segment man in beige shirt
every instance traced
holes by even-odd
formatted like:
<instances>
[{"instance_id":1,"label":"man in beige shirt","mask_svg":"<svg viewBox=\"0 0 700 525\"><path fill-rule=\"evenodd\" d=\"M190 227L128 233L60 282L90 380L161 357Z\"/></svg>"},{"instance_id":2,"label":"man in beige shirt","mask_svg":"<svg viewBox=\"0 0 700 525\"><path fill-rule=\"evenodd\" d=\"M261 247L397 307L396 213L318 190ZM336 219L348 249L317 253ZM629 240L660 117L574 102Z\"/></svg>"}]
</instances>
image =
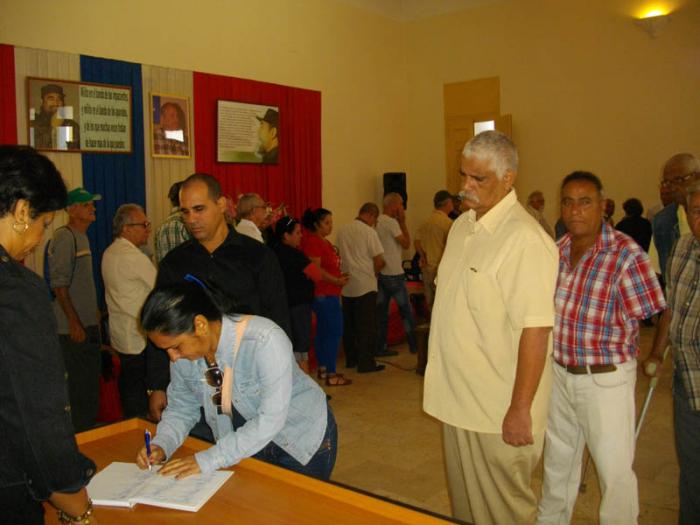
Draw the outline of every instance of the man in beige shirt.
<instances>
[{"instance_id":1,"label":"man in beige shirt","mask_svg":"<svg viewBox=\"0 0 700 525\"><path fill-rule=\"evenodd\" d=\"M447 190L440 190L435 195L433 201L435 209L425 223L421 225L416 235L414 246L420 257L421 272L424 285L424 292L427 304L431 308L434 301L435 289L435 280L438 266L443 254L448 233L452 224L449 214L454 210L453 196Z\"/></svg>"},{"instance_id":2,"label":"man in beige shirt","mask_svg":"<svg viewBox=\"0 0 700 525\"><path fill-rule=\"evenodd\" d=\"M516 179L518 159L516 148L509 138L497 131L486 131L471 139L464 148L461 167L464 184L463 194L473 209L458 218L452 226L438 271L424 392L424 410L444 423L444 447L448 482L454 517L477 524L530 524L536 519L536 499L530 485L531 475L542 453L551 377L551 343L549 338L554 319L554 294L557 275L558 253L554 242L518 202L513 185Z\"/></svg>"}]
</instances>

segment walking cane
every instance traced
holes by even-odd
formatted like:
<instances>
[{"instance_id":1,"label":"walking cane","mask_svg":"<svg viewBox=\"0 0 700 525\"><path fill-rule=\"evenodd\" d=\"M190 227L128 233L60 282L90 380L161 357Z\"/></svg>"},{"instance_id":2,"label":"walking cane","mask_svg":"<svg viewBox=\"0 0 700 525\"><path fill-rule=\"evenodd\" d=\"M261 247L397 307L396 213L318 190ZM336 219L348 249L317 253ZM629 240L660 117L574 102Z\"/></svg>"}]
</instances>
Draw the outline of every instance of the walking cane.
<instances>
[{"instance_id":1,"label":"walking cane","mask_svg":"<svg viewBox=\"0 0 700 525\"><path fill-rule=\"evenodd\" d=\"M656 363L651 362L644 368L647 375L652 376L650 380L649 387L635 430L635 440L638 439L640 432L650 404L653 393L658 383L659 378L655 375L657 366ZM586 458L579 488L579 493L585 493L586 489L586 477L591 457L589 452ZM667 346L664 351L660 364L663 364L668 354L670 346Z\"/></svg>"},{"instance_id":2,"label":"walking cane","mask_svg":"<svg viewBox=\"0 0 700 525\"><path fill-rule=\"evenodd\" d=\"M659 378L655 376L657 365L653 361L646 366L645 371L647 375L652 376L650 380L649 389L641 412L639 418L635 432L635 440L637 439L640 433L644 419L648 410L653 393L658 383ZM665 349L661 359L661 365L665 360L670 348L668 345Z\"/></svg>"}]
</instances>

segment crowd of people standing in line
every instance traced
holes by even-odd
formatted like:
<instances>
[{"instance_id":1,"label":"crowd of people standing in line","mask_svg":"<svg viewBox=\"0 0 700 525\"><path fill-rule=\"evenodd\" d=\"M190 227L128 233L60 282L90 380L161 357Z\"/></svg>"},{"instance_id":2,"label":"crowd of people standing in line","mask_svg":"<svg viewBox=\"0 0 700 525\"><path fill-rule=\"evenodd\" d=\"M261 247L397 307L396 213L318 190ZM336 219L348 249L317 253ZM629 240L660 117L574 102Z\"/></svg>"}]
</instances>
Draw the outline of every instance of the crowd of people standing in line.
<instances>
[{"instance_id":1,"label":"crowd of people standing in line","mask_svg":"<svg viewBox=\"0 0 700 525\"><path fill-rule=\"evenodd\" d=\"M603 183L592 172L574 171L561 181L561 222L553 230L544 218L542 192L532 192L525 207L518 203L514 186L518 170L518 151L508 136L484 131L465 144L460 167L464 182L459 200L445 190L435 193L432 213L413 238L431 311L431 333L424 389L424 410L443 423L447 478L454 516L475 523L555 523L571 521L584 445L588 447L601 481L600 523L636 523L639 507L633 460L639 322L662 312L645 372L657 375L668 344L674 355L674 425L679 462L680 524L700 521L698 400L700 396L699 326L700 162L690 154L673 155L664 166L660 188L662 204L645 220L639 199L624 202L625 218L613 226L614 202L603 197ZM309 374L312 311L316 317L317 376L327 388L353 384L335 369L342 339L347 367L364 374L385 369L375 358L396 355L386 344L387 310L392 297L400 308L410 351L415 352L415 323L407 294L401 254L411 245L402 196L388 192L381 205L364 203L354 220L338 229L336 249L328 238L334 227L330 210L308 209L300 220L285 214L272 223L270 206L257 194L243 194L234 207L212 175L196 173L171 188L172 213L156 232L156 265L145 252L152 225L140 205L120 205L113 219L114 241L101 257L111 343L121 361L120 390L125 417L147 416L159 423L151 452L137 450L136 461L142 468L166 461L160 473L181 477L232 465L249 456L322 479L329 479L335 462L338 432L328 398ZM0 155L1 372L8 378L0 390L3 452L0 498L8 515L34 524L43 522L42 501L51 501L63 521L99 523L84 489L96 466L78 452L72 433L94 426L98 400L100 326L87 230L94 220L96 195L80 187L69 192L52 163L29 147L1 146ZM40 243L57 210L67 210L68 226L56 230L46 252L45 282L18 262ZM167 461L188 434L210 440L215 446L191 456ZM529 481L544 449L543 497L537 502ZM37 368L44 371L40 383L30 377Z\"/></svg>"}]
</instances>

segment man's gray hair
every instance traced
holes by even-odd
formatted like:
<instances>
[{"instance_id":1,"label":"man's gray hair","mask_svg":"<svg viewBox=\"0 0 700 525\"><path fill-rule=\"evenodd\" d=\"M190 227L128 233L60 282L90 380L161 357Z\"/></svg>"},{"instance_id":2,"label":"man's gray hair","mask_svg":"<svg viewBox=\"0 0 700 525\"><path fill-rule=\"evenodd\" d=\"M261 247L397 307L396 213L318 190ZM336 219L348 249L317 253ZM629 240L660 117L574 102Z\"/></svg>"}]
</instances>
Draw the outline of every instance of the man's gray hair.
<instances>
[{"instance_id":1,"label":"man's gray hair","mask_svg":"<svg viewBox=\"0 0 700 525\"><path fill-rule=\"evenodd\" d=\"M700 161L693 155L689 153L678 153L667 160L664 166L664 172L670 168L678 166L682 168L682 172L684 175L695 172L700 172Z\"/></svg>"},{"instance_id":2,"label":"man's gray hair","mask_svg":"<svg viewBox=\"0 0 700 525\"><path fill-rule=\"evenodd\" d=\"M367 202L362 205L357 215L362 215L367 214L376 217L379 215L379 210L376 204L371 202Z\"/></svg>"},{"instance_id":3,"label":"man's gray hair","mask_svg":"<svg viewBox=\"0 0 700 525\"><path fill-rule=\"evenodd\" d=\"M251 216L253 212L256 207L264 205L263 201L259 194L255 193L245 193L240 196L237 205L237 213L239 218L247 218Z\"/></svg>"},{"instance_id":4,"label":"man's gray hair","mask_svg":"<svg viewBox=\"0 0 700 525\"><path fill-rule=\"evenodd\" d=\"M535 190L528 196L527 203L530 204L533 202L536 197L544 197L544 196L543 192L539 190Z\"/></svg>"},{"instance_id":5,"label":"man's gray hair","mask_svg":"<svg viewBox=\"0 0 700 525\"><path fill-rule=\"evenodd\" d=\"M132 213L139 211L143 212L142 206L132 203L122 204L116 211L112 223L112 228L113 238L119 237L122 233L124 227L130 223L132 219L131 217Z\"/></svg>"},{"instance_id":6,"label":"man's gray hair","mask_svg":"<svg viewBox=\"0 0 700 525\"><path fill-rule=\"evenodd\" d=\"M700 193L700 180L699 180L692 183L691 183L687 189L687 201L688 211L689 213L690 204L692 197L696 194Z\"/></svg>"},{"instance_id":7,"label":"man's gray hair","mask_svg":"<svg viewBox=\"0 0 700 525\"><path fill-rule=\"evenodd\" d=\"M403 203L403 197L398 193L394 192L390 192L385 195L383 199L383 203L384 209L398 203Z\"/></svg>"},{"instance_id":8,"label":"man's gray hair","mask_svg":"<svg viewBox=\"0 0 700 525\"><path fill-rule=\"evenodd\" d=\"M480 133L468 141L464 147L462 155L465 157L474 157L484 160L488 160L498 179L502 180L508 170L517 174L518 166L518 154L516 146L508 136L498 131L490 130Z\"/></svg>"}]
</instances>

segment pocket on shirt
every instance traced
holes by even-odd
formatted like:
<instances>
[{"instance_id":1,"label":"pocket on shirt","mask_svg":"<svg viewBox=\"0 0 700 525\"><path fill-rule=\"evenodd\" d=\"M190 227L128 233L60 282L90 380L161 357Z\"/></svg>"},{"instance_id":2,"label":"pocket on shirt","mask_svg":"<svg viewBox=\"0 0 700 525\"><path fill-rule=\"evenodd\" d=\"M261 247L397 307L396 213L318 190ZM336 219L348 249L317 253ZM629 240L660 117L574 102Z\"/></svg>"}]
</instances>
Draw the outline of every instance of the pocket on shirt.
<instances>
[{"instance_id":1,"label":"pocket on shirt","mask_svg":"<svg viewBox=\"0 0 700 525\"><path fill-rule=\"evenodd\" d=\"M484 311L488 309L489 303L492 304L494 299L497 295L492 282L492 278L486 274L482 273L471 267L466 267L464 281L465 279L466 295L469 309L475 311Z\"/></svg>"},{"instance_id":2,"label":"pocket on shirt","mask_svg":"<svg viewBox=\"0 0 700 525\"><path fill-rule=\"evenodd\" d=\"M255 397L259 396L260 392L260 383L256 380L247 380L245 381L240 381L238 384L238 389L241 395L248 397Z\"/></svg>"}]
</instances>

